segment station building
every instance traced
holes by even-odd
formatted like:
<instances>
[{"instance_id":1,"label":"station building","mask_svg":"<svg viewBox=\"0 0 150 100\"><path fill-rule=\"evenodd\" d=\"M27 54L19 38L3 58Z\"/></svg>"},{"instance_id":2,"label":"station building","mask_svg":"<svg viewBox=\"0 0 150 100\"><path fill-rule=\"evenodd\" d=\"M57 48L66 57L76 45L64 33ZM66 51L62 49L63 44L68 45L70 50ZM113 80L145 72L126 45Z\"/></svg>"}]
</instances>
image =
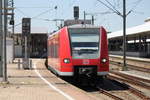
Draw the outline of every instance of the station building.
<instances>
[{"instance_id":1,"label":"station building","mask_svg":"<svg viewBox=\"0 0 150 100\"><path fill-rule=\"evenodd\" d=\"M134 27L128 28L126 31L126 45L127 43L126 51L126 55L128 56L139 57L150 58L150 18L149 18L145 20L144 24L139 25ZM123 32L122 30L120 31L113 32L108 34L109 48L109 53L115 55L123 55Z\"/></svg>"},{"instance_id":2,"label":"station building","mask_svg":"<svg viewBox=\"0 0 150 100\"><path fill-rule=\"evenodd\" d=\"M47 54L47 42L48 28L38 27L32 27L31 30L31 34L29 34L27 39L28 43L27 42L28 46L28 52L30 56L30 58L45 58ZM18 29L14 29L16 30L14 36L14 57L17 58L22 58L24 54L23 53L25 41L24 41L21 28L19 27ZM83 20L77 19L79 20L70 19L72 20L68 20L64 21L64 26L67 26L76 24L80 24L84 22L86 23L84 24L91 24L91 20Z\"/></svg>"},{"instance_id":3,"label":"station building","mask_svg":"<svg viewBox=\"0 0 150 100\"><path fill-rule=\"evenodd\" d=\"M28 43L28 52L30 56L30 58L41 58L46 57L47 47L47 37L48 29L44 27L45 28L41 27L32 27L31 30L31 34L29 34L27 39ZM24 41L21 29L20 27L17 31L17 28L16 31L14 35L14 54L15 58L21 58L23 55Z\"/></svg>"}]
</instances>

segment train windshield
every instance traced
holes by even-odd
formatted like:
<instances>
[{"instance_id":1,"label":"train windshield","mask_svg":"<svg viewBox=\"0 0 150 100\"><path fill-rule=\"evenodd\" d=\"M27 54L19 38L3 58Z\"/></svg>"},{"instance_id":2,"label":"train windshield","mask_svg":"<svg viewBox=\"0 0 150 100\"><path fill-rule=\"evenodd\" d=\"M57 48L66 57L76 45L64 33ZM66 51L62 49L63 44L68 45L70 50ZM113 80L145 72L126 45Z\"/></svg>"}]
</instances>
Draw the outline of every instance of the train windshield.
<instances>
[{"instance_id":1,"label":"train windshield","mask_svg":"<svg viewBox=\"0 0 150 100\"><path fill-rule=\"evenodd\" d=\"M69 29L70 37L71 44L72 50L72 57L75 59L94 59L99 57L99 33L100 33L98 28L93 28L95 29L91 28L88 29L84 28L78 28L80 29L75 28L75 29L73 28L71 29Z\"/></svg>"}]
</instances>

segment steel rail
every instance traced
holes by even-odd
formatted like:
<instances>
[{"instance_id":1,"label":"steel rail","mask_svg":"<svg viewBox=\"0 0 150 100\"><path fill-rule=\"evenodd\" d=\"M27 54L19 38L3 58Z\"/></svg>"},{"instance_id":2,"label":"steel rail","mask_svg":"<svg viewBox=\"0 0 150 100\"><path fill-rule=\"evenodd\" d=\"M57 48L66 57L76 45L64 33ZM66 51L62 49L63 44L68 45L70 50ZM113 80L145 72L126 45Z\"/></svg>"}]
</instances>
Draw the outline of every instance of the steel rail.
<instances>
[{"instance_id":1,"label":"steel rail","mask_svg":"<svg viewBox=\"0 0 150 100\"><path fill-rule=\"evenodd\" d=\"M130 86L128 86L130 92L136 95L144 100L150 100L150 97L147 96L142 92ZM125 83L127 82L135 85L139 85L139 86L143 87L143 84L142 86L138 84L140 83L136 82L135 83L132 79L132 82L126 79L120 78L115 76L109 75L108 74L108 78L115 80L117 80L121 81Z\"/></svg>"},{"instance_id":2,"label":"steel rail","mask_svg":"<svg viewBox=\"0 0 150 100\"><path fill-rule=\"evenodd\" d=\"M139 67L134 65L128 64L127 63L127 67L130 69L141 71L143 72L150 73L150 68ZM122 63L121 62L111 61L110 59L110 64L119 65L121 67L122 67Z\"/></svg>"},{"instance_id":3,"label":"steel rail","mask_svg":"<svg viewBox=\"0 0 150 100\"><path fill-rule=\"evenodd\" d=\"M150 89L150 86L142 82L135 80L131 79L133 80L121 78L115 76L109 75L107 76L112 79L116 79L121 81L130 83L131 84L139 86L146 89Z\"/></svg>"},{"instance_id":4,"label":"steel rail","mask_svg":"<svg viewBox=\"0 0 150 100\"><path fill-rule=\"evenodd\" d=\"M136 95L142 99L143 100L150 100L150 97L147 96L142 92L130 86L129 89L130 92Z\"/></svg>"},{"instance_id":5,"label":"steel rail","mask_svg":"<svg viewBox=\"0 0 150 100\"><path fill-rule=\"evenodd\" d=\"M133 81L133 80L138 81L136 80L143 82L141 83L145 82L150 83L150 80L146 79L145 79L131 75L126 74L116 71L110 71L110 73L121 76L122 77L130 79Z\"/></svg>"},{"instance_id":6,"label":"steel rail","mask_svg":"<svg viewBox=\"0 0 150 100\"><path fill-rule=\"evenodd\" d=\"M105 95L110 97L116 100L125 100L121 98L115 95L114 95L111 93L99 87L96 88L100 91L99 92L104 94Z\"/></svg>"}]
</instances>

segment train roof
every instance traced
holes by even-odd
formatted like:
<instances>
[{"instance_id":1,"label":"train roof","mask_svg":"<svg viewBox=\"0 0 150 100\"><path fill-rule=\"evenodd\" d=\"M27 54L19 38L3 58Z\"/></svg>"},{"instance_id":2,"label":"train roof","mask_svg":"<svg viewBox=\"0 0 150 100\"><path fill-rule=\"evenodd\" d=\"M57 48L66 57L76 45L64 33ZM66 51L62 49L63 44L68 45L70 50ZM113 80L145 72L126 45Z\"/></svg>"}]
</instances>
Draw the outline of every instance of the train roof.
<instances>
[{"instance_id":1,"label":"train roof","mask_svg":"<svg viewBox=\"0 0 150 100\"><path fill-rule=\"evenodd\" d=\"M100 28L100 26L97 26L89 24L74 24L76 25L65 26L68 28ZM53 32L50 34L48 34L48 37L50 37L56 34L57 34L58 31L59 31L61 30L57 30L57 31Z\"/></svg>"},{"instance_id":2,"label":"train roof","mask_svg":"<svg viewBox=\"0 0 150 100\"><path fill-rule=\"evenodd\" d=\"M143 34L141 35L146 34L150 34L150 21L146 22L144 24L129 28L126 30L126 35L128 36L132 36L136 34ZM124 36L123 35L123 31L122 30L120 31L113 32L108 34L108 39L120 37Z\"/></svg>"},{"instance_id":3,"label":"train roof","mask_svg":"<svg viewBox=\"0 0 150 100\"><path fill-rule=\"evenodd\" d=\"M97 26L89 24L78 24L74 25L66 26L69 28L100 28L100 26Z\"/></svg>"}]
</instances>

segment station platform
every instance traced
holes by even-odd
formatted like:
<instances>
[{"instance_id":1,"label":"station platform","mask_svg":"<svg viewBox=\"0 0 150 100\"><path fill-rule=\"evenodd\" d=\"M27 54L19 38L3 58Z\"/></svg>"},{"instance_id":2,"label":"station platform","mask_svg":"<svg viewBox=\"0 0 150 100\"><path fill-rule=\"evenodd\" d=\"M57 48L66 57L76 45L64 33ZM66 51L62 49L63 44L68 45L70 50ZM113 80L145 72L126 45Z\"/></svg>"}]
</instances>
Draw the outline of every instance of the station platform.
<instances>
[{"instance_id":1,"label":"station platform","mask_svg":"<svg viewBox=\"0 0 150 100\"><path fill-rule=\"evenodd\" d=\"M139 67L143 68L147 68L147 70L150 70L150 59L148 58L143 58L135 57L131 57L127 56L126 59L127 60L126 63L132 65L136 68L136 66ZM130 75L141 78L148 80L150 80L150 73L145 72L136 70L129 70L127 71L118 71L121 73L125 74ZM109 55L111 61L122 62L123 62L123 56L115 55Z\"/></svg>"},{"instance_id":2,"label":"station platform","mask_svg":"<svg viewBox=\"0 0 150 100\"><path fill-rule=\"evenodd\" d=\"M149 71L150 69L150 58L143 58L135 57L131 57L127 56L126 59L126 63L129 65L140 67L147 68ZM109 59L110 61L114 61L119 63L123 63L123 56L115 55L109 55Z\"/></svg>"},{"instance_id":3,"label":"station platform","mask_svg":"<svg viewBox=\"0 0 150 100\"><path fill-rule=\"evenodd\" d=\"M18 69L18 65L16 64L9 64L7 65L8 69L8 79L9 83L7 84L0 83L0 100L81 100L85 99L86 100L94 100L91 96L87 95L87 93L79 89L64 81L58 77L53 74L45 68L44 61L43 59L34 59L32 60L33 64L33 69L31 70Z\"/></svg>"},{"instance_id":4,"label":"station platform","mask_svg":"<svg viewBox=\"0 0 150 100\"><path fill-rule=\"evenodd\" d=\"M128 59L131 60L142 61L145 62L143 61L147 62L150 62L150 58L144 58L136 57L132 57L126 56L127 61ZM123 56L117 55L109 55L110 57L114 57L123 59Z\"/></svg>"},{"instance_id":5,"label":"station platform","mask_svg":"<svg viewBox=\"0 0 150 100\"><path fill-rule=\"evenodd\" d=\"M150 73L141 72L133 70L129 71L118 71L121 73L129 75L143 79L148 80L150 81Z\"/></svg>"}]
</instances>

